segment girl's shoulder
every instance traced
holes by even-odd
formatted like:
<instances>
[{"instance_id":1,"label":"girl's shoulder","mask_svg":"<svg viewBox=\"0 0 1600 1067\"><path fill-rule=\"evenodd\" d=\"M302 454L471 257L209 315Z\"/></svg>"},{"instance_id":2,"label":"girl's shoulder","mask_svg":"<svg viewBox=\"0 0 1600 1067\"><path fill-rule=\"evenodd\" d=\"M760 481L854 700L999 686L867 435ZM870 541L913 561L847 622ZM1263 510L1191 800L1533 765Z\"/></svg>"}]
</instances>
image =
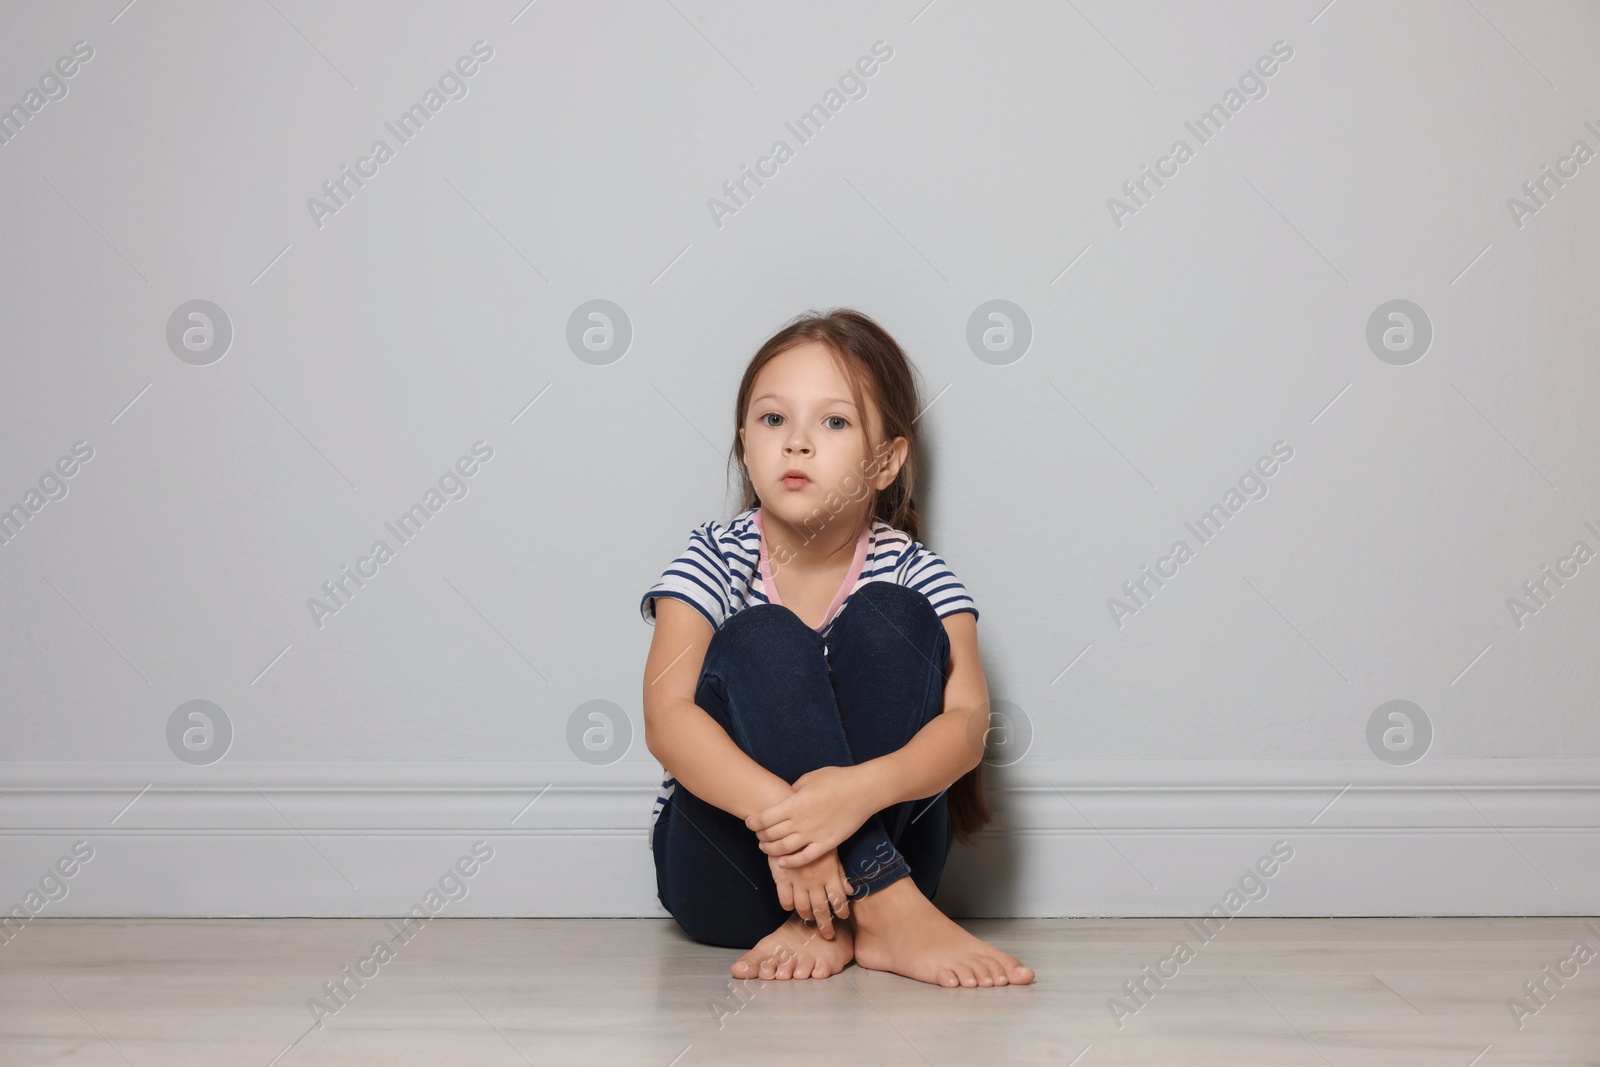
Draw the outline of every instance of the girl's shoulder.
<instances>
[{"instance_id":1,"label":"girl's shoulder","mask_svg":"<svg viewBox=\"0 0 1600 1067\"><path fill-rule=\"evenodd\" d=\"M898 569L912 562L922 553L926 551L926 547L905 532L876 517L873 522L872 547L870 561L878 567L891 566Z\"/></svg>"},{"instance_id":2,"label":"girl's shoulder","mask_svg":"<svg viewBox=\"0 0 1600 1067\"><path fill-rule=\"evenodd\" d=\"M713 518L690 529L687 546L668 565L654 585L643 594L639 608L645 621L654 624L654 600L658 597L670 597L686 601L700 611L714 629L748 601L750 587L759 562L760 539L752 521L755 509L747 509L726 522Z\"/></svg>"},{"instance_id":3,"label":"girl's shoulder","mask_svg":"<svg viewBox=\"0 0 1600 1067\"><path fill-rule=\"evenodd\" d=\"M752 507L739 512L731 520L711 519L701 526L720 548L743 556L751 547L759 553L759 529L756 524L757 508Z\"/></svg>"},{"instance_id":4,"label":"girl's shoulder","mask_svg":"<svg viewBox=\"0 0 1600 1067\"><path fill-rule=\"evenodd\" d=\"M977 618L978 609L969 591L943 557L905 532L880 523L870 571L877 580L890 580L917 590L927 596L941 618L958 612L969 611Z\"/></svg>"},{"instance_id":5,"label":"girl's shoulder","mask_svg":"<svg viewBox=\"0 0 1600 1067\"><path fill-rule=\"evenodd\" d=\"M690 532L691 550L698 544L702 551L712 553L724 563L732 574L736 574L754 565L759 560L760 534L755 522L756 508L748 508L736 514L729 520L714 518L701 523Z\"/></svg>"}]
</instances>

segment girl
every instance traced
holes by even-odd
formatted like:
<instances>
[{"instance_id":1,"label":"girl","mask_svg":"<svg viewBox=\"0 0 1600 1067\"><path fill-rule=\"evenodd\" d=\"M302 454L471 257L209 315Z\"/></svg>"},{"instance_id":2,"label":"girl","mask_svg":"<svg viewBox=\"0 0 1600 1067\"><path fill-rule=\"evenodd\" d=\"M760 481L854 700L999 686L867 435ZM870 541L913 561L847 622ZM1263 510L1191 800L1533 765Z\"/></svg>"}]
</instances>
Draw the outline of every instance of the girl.
<instances>
[{"instance_id":1,"label":"girl","mask_svg":"<svg viewBox=\"0 0 1600 1067\"><path fill-rule=\"evenodd\" d=\"M1031 983L1032 969L954 924L932 904L953 834L967 841L989 819L979 776L990 707L976 640L977 607L944 561L916 539L921 525L915 508L917 391L910 363L896 342L866 315L841 310L799 317L765 342L746 369L737 394L735 452L742 474L742 509L728 524L710 521L692 531L688 548L641 599L641 614L655 629L646 667L643 703L646 745L667 772L648 835L657 874L658 898L689 936L704 943L750 949L729 968L736 979L824 978L851 962L948 987Z\"/></svg>"}]
</instances>

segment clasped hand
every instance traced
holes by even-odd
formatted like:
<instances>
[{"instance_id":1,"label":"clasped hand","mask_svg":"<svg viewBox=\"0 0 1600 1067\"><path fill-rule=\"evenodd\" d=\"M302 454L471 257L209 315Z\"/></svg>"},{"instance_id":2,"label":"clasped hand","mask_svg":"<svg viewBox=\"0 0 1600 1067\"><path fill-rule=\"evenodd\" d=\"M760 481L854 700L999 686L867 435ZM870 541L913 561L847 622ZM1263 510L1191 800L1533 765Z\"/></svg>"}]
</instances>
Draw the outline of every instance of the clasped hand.
<instances>
[{"instance_id":1,"label":"clasped hand","mask_svg":"<svg viewBox=\"0 0 1600 1067\"><path fill-rule=\"evenodd\" d=\"M787 868L808 864L835 848L858 829L875 811L870 782L857 767L829 766L810 771L797 778L788 797L745 819L747 827L757 833L762 851L770 857L777 857L776 866Z\"/></svg>"},{"instance_id":2,"label":"clasped hand","mask_svg":"<svg viewBox=\"0 0 1600 1067\"><path fill-rule=\"evenodd\" d=\"M779 868L777 858L768 856L769 867L775 882L781 906L787 911L795 911L802 920L816 924L818 933L829 941L836 937L832 917L845 918L849 916L849 894L854 887L847 878L837 851L830 849L815 861L805 865Z\"/></svg>"}]
</instances>

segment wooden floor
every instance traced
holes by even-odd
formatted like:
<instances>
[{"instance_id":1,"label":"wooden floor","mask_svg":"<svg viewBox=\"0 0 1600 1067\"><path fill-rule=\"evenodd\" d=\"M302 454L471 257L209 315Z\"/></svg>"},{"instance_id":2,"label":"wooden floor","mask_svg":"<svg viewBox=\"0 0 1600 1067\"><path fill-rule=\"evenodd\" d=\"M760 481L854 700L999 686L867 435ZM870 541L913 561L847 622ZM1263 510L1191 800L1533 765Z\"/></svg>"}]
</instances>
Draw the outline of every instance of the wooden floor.
<instances>
[{"instance_id":1,"label":"wooden floor","mask_svg":"<svg viewBox=\"0 0 1600 1067\"><path fill-rule=\"evenodd\" d=\"M0 947L0 1063L146 1065L462 1064L474 1067L624 1064L661 1067L716 1063L890 1065L1254 1065L1483 1067L1600 1064L1600 921L1580 919L1234 919L1205 942L1179 919L971 921L967 926L1022 958L1039 973L1032 987L942 989L854 966L823 981L736 983L726 969L738 953L692 943L668 920L431 920L406 942L379 920L82 920L38 918ZM341 1005L323 988L374 951L380 939L391 951ZM1578 971L1539 1006L1522 984L1576 967ZM1170 975L1139 1001L1123 990L1146 967ZM1579 941L1598 954L1585 964L1567 963ZM1188 956L1157 967L1181 939ZM1521 998L1528 1010L1519 1027L1508 999ZM1115 998L1127 1006L1120 1027L1107 1002ZM316 996L327 1005L319 1020L307 1002Z\"/></svg>"}]
</instances>

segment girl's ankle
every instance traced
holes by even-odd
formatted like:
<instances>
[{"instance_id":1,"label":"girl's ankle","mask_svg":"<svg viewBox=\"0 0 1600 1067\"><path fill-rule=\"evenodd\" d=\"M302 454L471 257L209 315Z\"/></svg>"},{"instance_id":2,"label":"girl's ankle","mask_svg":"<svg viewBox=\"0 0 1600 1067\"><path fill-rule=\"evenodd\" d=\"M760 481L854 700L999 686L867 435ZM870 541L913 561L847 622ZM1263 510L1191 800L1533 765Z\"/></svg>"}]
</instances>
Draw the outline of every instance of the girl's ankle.
<instances>
[{"instance_id":1,"label":"girl's ankle","mask_svg":"<svg viewBox=\"0 0 1600 1067\"><path fill-rule=\"evenodd\" d=\"M852 918L866 905L866 911L869 916L883 910L902 910L912 903L912 898L921 895L910 875L897 879L886 886L868 893L858 899L851 902Z\"/></svg>"}]
</instances>

